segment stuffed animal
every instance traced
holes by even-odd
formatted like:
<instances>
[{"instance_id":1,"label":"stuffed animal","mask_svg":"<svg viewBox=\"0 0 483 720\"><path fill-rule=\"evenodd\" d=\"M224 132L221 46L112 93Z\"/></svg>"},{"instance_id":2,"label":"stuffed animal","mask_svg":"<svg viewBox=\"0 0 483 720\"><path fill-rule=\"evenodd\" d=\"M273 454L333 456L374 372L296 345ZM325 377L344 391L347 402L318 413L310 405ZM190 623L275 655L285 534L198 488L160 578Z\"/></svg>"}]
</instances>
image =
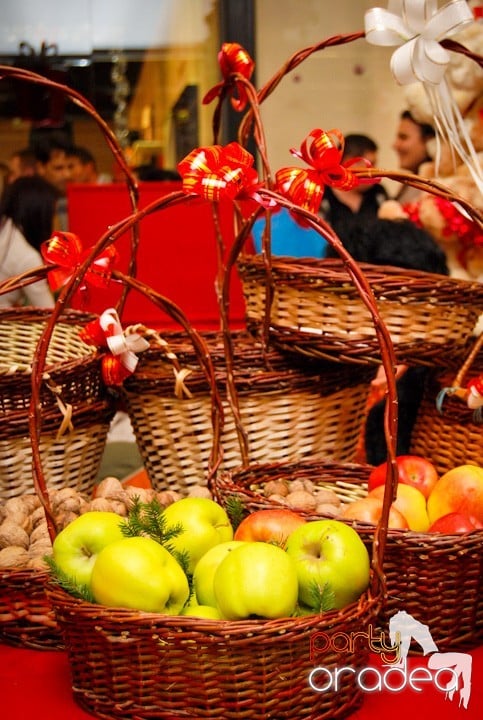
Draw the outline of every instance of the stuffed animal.
<instances>
[{"instance_id":1,"label":"stuffed animal","mask_svg":"<svg viewBox=\"0 0 483 720\"><path fill-rule=\"evenodd\" d=\"M402 207L392 200L385 203L380 207L379 216L385 218L407 217L431 233L446 254L448 267L453 277L483 281L483 232L477 224L455 204L427 193L422 193L418 201ZM483 170L483 70L476 61L460 53L452 52L447 74L447 79L460 112L478 164ZM428 149L433 160L420 167L420 176L434 179L447 187L455 194L461 196L479 210L483 212L483 194L474 181L467 166L456 157L450 146L446 146L432 142ZM433 123L433 116L428 98L421 83L406 86L405 94L409 109L418 122ZM455 36L456 40L475 53L483 56L483 22L474 22Z\"/></svg>"}]
</instances>

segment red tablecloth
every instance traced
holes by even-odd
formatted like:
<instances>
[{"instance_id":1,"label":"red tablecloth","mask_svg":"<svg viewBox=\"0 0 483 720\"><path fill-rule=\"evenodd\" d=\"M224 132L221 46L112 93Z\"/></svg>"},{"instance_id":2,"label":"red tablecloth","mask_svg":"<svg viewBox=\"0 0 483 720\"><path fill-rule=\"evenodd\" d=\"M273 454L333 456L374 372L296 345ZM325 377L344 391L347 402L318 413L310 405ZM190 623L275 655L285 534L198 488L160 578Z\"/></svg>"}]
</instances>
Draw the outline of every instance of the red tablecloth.
<instances>
[{"instance_id":1,"label":"red tablecloth","mask_svg":"<svg viewBox=\"0 0 483 720\"><path fill-rule=\"evenodd\" d=\"M0 704L2 718L10 720L88 720L93 717L79 708L72 699L68 659L64 652L36 651L0 645ZM450 701L432 685L425 684L419 693L411 689L400 692L376 692L366 694L363 707L351 715L351 720L375 720L386 717L395 720L434 718L438 720L476 720L482 717L483 697L483 647L473 651L472 687L471 698L467 709L458 706L457 697ZM425 658L409 658L408 670L418 666L426 667ZM378 667L378 658L374 655L371 659L371 666Z\"/></svg>"}]
</instances>

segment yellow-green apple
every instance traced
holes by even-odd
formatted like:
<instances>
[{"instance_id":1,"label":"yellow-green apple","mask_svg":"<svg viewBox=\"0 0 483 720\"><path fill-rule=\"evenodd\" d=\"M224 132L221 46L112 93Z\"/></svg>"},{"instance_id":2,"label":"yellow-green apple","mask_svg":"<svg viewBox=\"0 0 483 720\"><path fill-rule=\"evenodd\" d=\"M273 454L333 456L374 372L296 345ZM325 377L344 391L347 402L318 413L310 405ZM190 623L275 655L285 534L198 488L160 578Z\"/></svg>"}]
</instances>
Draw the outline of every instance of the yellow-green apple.
<instances>
[{"instance_id":1,"label":"yellow-green apple","mask_svg":"<svg viewBox=\"0 0 483 720\"><path fill-rule=\"evenodd\" d=\"M478 522L483 523L483 468L475 465L465 464L451 469L442 475L430 495L427 503L429 519L431 523L435 522L438 518L451 512L457 512L474 517Z\"/></svg>"},{"instance_id":2,"label":"yellow-green apple","mask_svg":"<svg viewBox=\"0 0 483 720\"><path fill-rule=\"evenodd\" d=\"M344 506L339 515L339 519L352 520L376 525L379 521L381 517L383 509L383 499L367 496L353 501ZM392 529L399 529L408 530L409 526L404 516L392 504L389 510L388 527Z\"/></svg>"},{"instance_id":3,"label":"yellow-green apple","mask_svg":"<svg viewBox=\"0 0 483 720\"><path fill-rule=\"evenodd\" d=\"M254 541L271 542L279 545L283 548L287 538L291 533L297 527L307 522L303 517L294 511L287 508L274 508L272 509L264 509L253 512L244 518L238 526L234 535L234 540Z\"/></svg>"},{"instance_id":4,"label":"yellow-green apple","mask_svg":"<svg viewBox=\"0 0 483 720\"><path fill-rule=\"evenodd\" d=\"M180 615L184 616L188 616L202 618L207 619L218 620L223 619L221 614L218 608L212 606L192 604L184 607L180 614Z\"/></svg>"},{"instance_id":5,"label":"yellow-green apple","mask_svg":"<svg viewBox=\"0 0 483 720\"><path fill-rule=\"evenodd\" d=\"M193 577L193 584L196 600L200 604L216 607L216 600L213 587L213 581L215 573L220 563L230 552L244 544L243 541L232 540L227 542L217 544L208 550L199 560L194 568Z\"/></svg>"},{"instance_id":6,"label":"yellow-green apple","mask_svg":"<svg viewBox=\"0 0 483 720\"><path fill-rule=\"evenodd\" d=\"M281 547L268 543L255 541L246 543L228 553L216 570L213 581L213 585L217 606L225 619L234 620L255 617L273 619L292 616L296 607L298 594L298 584L296 567L292 559Z\"/></svg>"},{"instance_id":7,"label":"yellow-green apple","mask_svg":"<svg viewBox=\"0 0 483 720\"><path fill-rule=\"evenodd\" d=\"M412 455L401 455L396 457L396 461L398 473L398 483L408 485L414 487L420 491L427 500L439 477L437 469L432 462L422 456ZM370 492L374 488L385 484L387 469L387 461L372 469L368 479L368 488Z\"/></svg>"},{"instance_id":8,"label":"yellow-green apple","mask_svg":"<svg viewBox=\"0 0 483 720\"><path fill-rule=\"evenodd\" d=\"M370 561L368 552L358 533L346 523L331 519L310 521L293 531L287 540L286 552L294 561L298 575L299 593L298 597L300 604L318 611L321 595L330 596L332 608L340 609L357 599L368 587L370 575Z\"/></svg>"},{"instance_id":9,"label":"yellow-green apple","mask_svg":"<svg viewBox=\"0 0 483 720\"><path fill-rule=\"evenodd\" d=\"M398 484L396 498L393 502L393 506L403 515L406 520L410 530L417 532L427 532L430 525L426 504L426 499L421 491L412 486L403 484ZM368 497L374 497L383 500L385 486L378 486L369 492Z\"/></svg>"},{"instance_id":10,"label":"yellow-green apple","mask_svg":"<svg viewBox=\"0 0 483 720\"><path fill-rule=\"evenodd\" d=\"M53 559L60 570L80 584L89 586L93 566L98 553L107 545L124 537L121 528L123 518L114 512L100 511L89 511L77 517L60 531L55 538L53 544Z\"/></svg>"},{"instance_id":11,"label":"yellow-green apple","mask_svg":"<svg viewBox=\"0 0 483 720\"><path fill-rule=\"evenodd\" d=\"M429 528L429 532L434 532L447 534L464 533L479 529L483 529L483 524L473 517L456 512L452 512L437 519Z\"/></svg>"},{"instance_id":12,"label":"yellow-green apple","mask_svg":"<svg viewBox=\"0 0 483 720\"><path fill-rule=\"evenodd\" d=\"M100 604L112 607L122 607L163 614L179 615L189 596L189 587L188 580L182 568L170 552L160 544L149 537L126 537L110 544L100 551L95 561L91 577L91 590L96 601Z\"/></svg>"},{"instance_id":13,"label":"yellow-green apple","mask_svg":"<svg viewBox=\"0 0 483 720\"><path fill-rule=\"evenodd\" d=\"M185 497L166 507L163 512L167 529L177 526L181 527L181 532L170 540L170 544L176 552L186 554L188 558L188 572L192 574L199 559L212 547L222 542L227 542L233 539L233 528L226 512L222 506L209 498L191 497Z\"/></svg>"}]
</instances>

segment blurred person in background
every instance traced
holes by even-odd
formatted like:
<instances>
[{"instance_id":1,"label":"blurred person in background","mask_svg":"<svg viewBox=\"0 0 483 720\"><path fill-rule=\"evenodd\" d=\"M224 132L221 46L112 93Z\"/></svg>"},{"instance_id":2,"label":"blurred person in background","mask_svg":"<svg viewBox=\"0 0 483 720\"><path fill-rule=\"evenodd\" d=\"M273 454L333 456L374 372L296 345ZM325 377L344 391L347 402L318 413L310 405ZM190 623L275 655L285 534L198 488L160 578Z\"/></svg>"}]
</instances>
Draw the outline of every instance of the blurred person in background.
<instances>
[{"instance_id":1,"label":"blurred person in background","mask_svg":"<svg viewBox=\"0 0 483 720\"><path fill-rule=\"evenodd\" d=\"M42 265L43 263L39 250L42 243L52 236L54 215L58 198L58 192L54 186L39 176L21 177L6 185L0 199L0 281L13 277ZM0 295L0 306L17 306L28 305L40 307L53 307L54 299L46 280L39 280L23 288Z\"/></svg>"},{"instance_id":2,"label":"blurred person in background","mask_svg":"<svg viewBox=\"0 0 483 720\"><path fill-rule=\"evenodd\" d=\"M349 190L344 190L326 185L319 212L319 213L333 229L342 241L347 236L377 217L380 206L388 199L388 194L384 186L378 183L371 184L362 183ZM354 133L345 136L344 148L341 160L342 164L357 158L362 158L370 163L372 167L377 167L377 157L378 147L375 141L367 135ZM362 162L354 165L353 167L365 167Z\"/></svg>"},{"instance_id":3,"label":"blurred person in background","mask_svg":"<svg viewBox=\"0 0 483 720\"><path fill-rule=\"evenodd\" d=\"M32 147L36 158L36 173L43 178L53 186L58 192L58 199L56 205L56 210L54 220L54 228L60 230L68 230L68 217L66 187L69 179L68 152L70 147L66 140L60 135L58 137L54 134L50 134L38 139Z\"/></svg>"},{"instance_id":4,"label":"blurred person in background","mask_svg":"<svg viewBox=\"0 0 483 720\"><path fill-rule=\"evenodd\" d=\"M99 173L96 160L93 154L86 148L79 146L74 146L67 150L67 162L70 182L81 183L107 183L112 182L112 177L105 173Z\"/></svg>"},{"instance_id":5,"label":"blurred person in background","mask_svg":"<svg viewBox=\"0 0 483 720\"><path fill-rule=\"evenodd\" d=\"M8 166L9 170L7 180L8 182L12 182L19 177L35 175L37 171L36 166L36 156L32 149L27 147L13 152L8 161Z\"/></svg>"},{"instance_id":6,"label":"blurred person in background","mask_svg":"<svg viewBox=\"0 0 483 720\"><path fill-rule=\"evenodd\" d=\"M412 116L411 111L405 110L401 114L392 148L398 156L399 169L418 175L422 165L431 160L428 150L428 143L435 138L435 130L430 124L420 123ZM407 185L402 185L395 198L401 205L417 200L422 191Z\"/></svg>"}]
</instances>

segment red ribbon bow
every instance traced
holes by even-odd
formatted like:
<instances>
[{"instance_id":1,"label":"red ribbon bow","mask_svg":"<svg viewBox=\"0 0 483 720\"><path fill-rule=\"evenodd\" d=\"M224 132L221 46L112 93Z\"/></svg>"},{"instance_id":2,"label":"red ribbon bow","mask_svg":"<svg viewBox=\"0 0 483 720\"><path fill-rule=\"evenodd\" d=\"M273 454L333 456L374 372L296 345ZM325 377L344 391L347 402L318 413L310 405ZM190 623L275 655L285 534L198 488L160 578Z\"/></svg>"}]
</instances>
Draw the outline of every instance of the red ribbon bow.
<instances>
[{"instance_id":1,"label":"red ribbon bow","mask_svg":"<svg viewBox=\"0 0 483 720\"><path fill-rule=\"evenodd\" d=\"M43 243L41 247L41 254L45 264L59 266L48 272L48 279L52 292L56 291L69 282L92 251L92 247L84 250L81 241L77 235L69 232L56 232L51 238ZM95 258L85 274L81 286L81 290L89 286L100 288L108 287L113 266L117 258L118 254L114 247L109 246Z\"/></svg>"},{"instance_id":2,"label":"red ribbon bow","mask_svg":"<svg viewBox=\"0 0 483 720\"><path fill-rule=\"evenodd\" d=\"M258 186L258 176L256 171L252 166L254 162L253 156L237 143L233 142L225 146L216 145L194 149L178 164L178 170L183 179L183 191L187 194L195 194L209 200L218 200L222 198L232 199L243 193L252 196L254 188Z\"/></svg>"},{"instance_id":3,"label":"red ribbon bow","mask_svg":"<svg viewBox=\"0 0 483 720\"><path fill-rule=\"evenodd\" d=\"M361 179L352 172L350 168L355 165L365 164L368 168L372 165L366 158L356 157L342 163L342 159L344 148L344 138L340 131L336 129L325 131L315 128L302 143L300 151L291 148L291 153L311 166L311 170L295 167L281 168L275 175L277 189L280 193L299 206L314 213L318 212L324 191L324 186L328 185L345 190L350 190L362 182L371 184L377 182L377 179Z\"/></svg>"},{"instance_id":4,"label":"red ribbon bow","mask_svg":"<svg viewBox=\"0 0 483 720\"><path fill-rule=\"evenodd\" d=\"M233 108L237 111L242 111L245 107L248 101L246 90L242 83L231 78L235 74L240 74L248 80L252 77L255 64L245 49L239 43L223 43L220 51L218 54L218 60L223 76L224 80L216 85L207 93L203 99L203 104L208 104L217 97L222 98L225 92L231 92L231 101ZM233 96L236 90L238 97Z\"/></svg>"},{"instance_id":5,"label":"red ribbon bow","mask_svg":"<svg viewBox=\"0 0 483 720\"><path fill-rule=\"evenodd\" d=\"M116 310L112 307L103 312L99 318L87 324L80 332L80 336L85 342L101 347L107 347L111 354L104 356L101 363L101 371L104 383L109 386L119 386L130 375L135 371L138 363L138 358L136 354L149 348L149 342L137 332L128 329L124 332Z\"/></svg>"}]
</instances>

